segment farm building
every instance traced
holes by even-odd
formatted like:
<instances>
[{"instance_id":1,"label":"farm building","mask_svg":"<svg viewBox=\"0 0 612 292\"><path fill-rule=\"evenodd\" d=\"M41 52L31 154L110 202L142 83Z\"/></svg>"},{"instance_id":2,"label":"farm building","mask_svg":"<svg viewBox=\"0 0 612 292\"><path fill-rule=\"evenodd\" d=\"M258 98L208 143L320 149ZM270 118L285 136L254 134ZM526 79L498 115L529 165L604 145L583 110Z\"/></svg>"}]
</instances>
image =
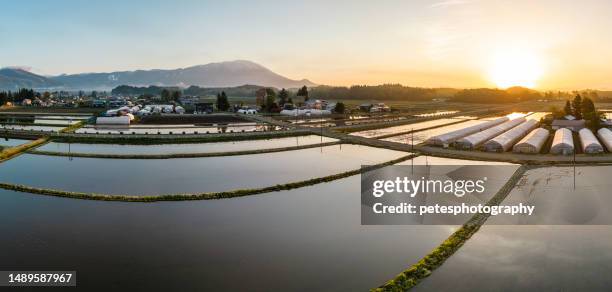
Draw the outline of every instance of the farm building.
<instances>
[{"instance_id":1,"label":"farm building","mask_svg":"<svg viewBox=\"0 0 612 292\"><path fill-rule=\"evenodd\" d=\"M98 117L96 120L96 124L99 125L129 125L131 120L129 116L125 115L123 116L103 117Z\"/></svg>"},{"instance_id":2,"label":"farm building","mask_svg":"<svg viewBox=\"0 0 612 292\"><path fill-rule=\"evenodd\" d=\"M571 130L572 131L577 132L582 129L585 128L585 121L583 120L554 120L551 125L553 130L557 130L562 128L566 128Z\"/></svg>"},{"instance_id":3,"label":"farm building","mask_svg":"<svg viewBox=\"0 0 612 292\"><path fill-rule=\"evenodd\" d=\"M612 152L612 131L609 129L605 128L602 128L597 131L599 138L605 146L606 147L608 151Z\"/></svg>"},{"instance_id":4,"label":"farm building","mask_svg":"<svg viewBox=\"0 0 612 292\"><path fill-rule=\"evenodd\" d=\"M551 148L550 153L554 154L558 154L567 155L574 153L574 146L572 134L572 131L566 128L561 128L556 131L553 140Z\"/></svg>"},{"instance_id":5,"label":"farm building","mask_svg":"<svg viewBox=\"0 0 612 292\"><path fill-rule=\"evenodd\" d=\"M484 145L485 151L492 152L504 152L510 150L515 143L534 129L538 126L538 121L531 119L526 121L508 131L503 133L488 141Z\"/></svg>"},{"instance_id":6,"label":"farm building","mask_svg":"<svg viewBox=\"0 0 612 292\"><path fill-rule=\"evenodd\" d=\"M603 152L603 148L602 146L597 139L590 129L584 128L579 131L579 135L582 147L583 152L587 154L592 154L601 153Z\"/></svg>"},{"instance_id":7,"label":"farm building","mask_svg":"<svg viewBox=\"0 0 612 292\"><path fill-rule=\"evenodd\" d=\"M490 139L499 135L509 130L526 121L527 120L523 117L512 120L503 123L493 127L480 132L475 133L466 137L460 139L456 141L455 147L459 149L471 150L475 149L483 143Z\"/></svg>"},{"instance_id":8,"label":"farm building","mask_svg":"<svg viewBox=\"0 0 612 292\"><path fill-rule=\"evenodd\" d=\"M488 121L484 123L468 127L432 137L427 140L427 144L432 145L443 146L448 145L463 137L485 130L492 127L503 123L509 120L506 116L492 121Z\"/></svg>"},{"instance_id":9,"label":"farm building","mask_svg":"<svg viewBox=\"0 0 612 292\"><path fill-rule=\"evenodd\" d=\"M518 153L523 153L536 154L540 152L543 146L546 142L549 136L549 131L543 128L539 128L532 131L515 145L514 144L513 152Z\"/></svg>"}]
</instances>

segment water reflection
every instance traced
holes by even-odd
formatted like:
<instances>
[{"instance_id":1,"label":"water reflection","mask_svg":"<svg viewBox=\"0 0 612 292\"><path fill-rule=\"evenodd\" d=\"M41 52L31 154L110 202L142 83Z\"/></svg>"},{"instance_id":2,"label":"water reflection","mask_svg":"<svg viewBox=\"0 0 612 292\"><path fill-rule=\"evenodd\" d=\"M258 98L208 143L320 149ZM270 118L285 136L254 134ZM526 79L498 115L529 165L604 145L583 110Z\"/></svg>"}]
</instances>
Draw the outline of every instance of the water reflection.
<instances>
[{"instance_id":1,"label":"water reflection","mask_svg":"<svg viewBox=\"0 0 612 292\"><path fill-rule=\"evenodd\" d=\"M296 146L311 145L336 141L336 139L312 135L302 136L261 140L236 141L226 142L195 143L191 144L171 144L149 145L135 145L101 144L62 143L52 142L37 148L37 150L45 151L64 152L87 153L106 154L166 154L189 153L205 153L218 152L239 151L278 148Z\"/></svg>"},{"instance_id":2,"label":"water reflection","mask_svg":"<svg viewBox=\"0 0 612 292\"><path fill-rule=\"evenodd\" d=\"M77 270L80 288L89 291L109 291L120 287L124 290L211 291L364 291L383 283L427 253L454 231L455 227L441 226L360 226L359 176L354 177L290 191L227 200L211 201L170 202L146 204L103 202L67 199L0 191L0 235L0 250L10 252L2 254L0 269L66 269Z\"/></svg>"}]
</instances>

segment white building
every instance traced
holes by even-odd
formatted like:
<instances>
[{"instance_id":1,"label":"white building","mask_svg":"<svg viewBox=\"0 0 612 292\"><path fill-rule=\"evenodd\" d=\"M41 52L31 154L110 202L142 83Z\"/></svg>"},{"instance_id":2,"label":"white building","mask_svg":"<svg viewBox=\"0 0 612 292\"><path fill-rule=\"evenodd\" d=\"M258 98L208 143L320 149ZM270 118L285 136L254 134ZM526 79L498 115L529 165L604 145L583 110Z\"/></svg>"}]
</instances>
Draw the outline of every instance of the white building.
<instances>
[{"instance_id":1,"label":"white building","mask_svg":"<svg viewBox=\"0 0 612 292\"><path fill-rule=\"evenodd\" d=\"M430 145L443 146L447 146L459 139L477 132L483 131L487 129L505 122L509 120L506 116L492 121L488 121L481 124L476 125L453 131L439 135L431 137L425 142Z\"/></svg>"},{"instance_id":2,"label":"white building","mask_svg":"<svg viewBox=\"0 0 612 292\"><path fill-rule=\"evenodd\" d=\"M513 152L518 153L522 153L535 154L539 153L546 142L550 134L549 131L543 128L539 128L532 131L526 136L517 143L513 148Z\"/></svg>"},{"instance_id":3,"label":"white building","mask_svg":"<svg viewBox=\"0 0 612 292\"><path fill-rule=\"evenodd\" d=\"M599 137L599 138L605 146L609 152L612 152L612 132L610 129L604 128L600 128L597 133Z\"/></svg>"},{"instance_id":4,"label":"white building","mask_svg":"<svg viewBox=\"0 0 612 292\"><path fill-rule=\"evenodd\" d=\"M460 139L456 141L455 147L459 149L471 150L475 149L487 141L513 128L526 121L527 120L523 117L514 119L480 132L475 133L466 137Z\"/></svg>"},{"instance_id":5,"label":"white building","mask_svg":"<svg viewBox=\"0 0 612 292\"><path fill-rule=\"evenodd\" d=\"M538 122L532 119L526 121L508 131L503 133L488 141L484 145L484 150L491 152L504 152L510 150L514 144L538 126Z\"/></svg>"},{"instance_id":6,"label":"white building","mask_svg":"<svg viewBox=\"0 0 612 292\"><path fill-rule=\"evenodd\" d=\"M579 131L579 135L583 152L587 154L592 154L603 153L604 149L590 129L584 128Z\"/></svg>"},{"instance_id":7,"label":"white building","mask_svg":"<svg viewBox=\"0 0 612 292\"><path fill-rule=\"evenodd\" d=\"M566 128L561 128L556 131L553 140L551 148L550 153L553 154L569 155L574 153L574 146L572 134L572 131Z\"/></svg>"}]
</instances>

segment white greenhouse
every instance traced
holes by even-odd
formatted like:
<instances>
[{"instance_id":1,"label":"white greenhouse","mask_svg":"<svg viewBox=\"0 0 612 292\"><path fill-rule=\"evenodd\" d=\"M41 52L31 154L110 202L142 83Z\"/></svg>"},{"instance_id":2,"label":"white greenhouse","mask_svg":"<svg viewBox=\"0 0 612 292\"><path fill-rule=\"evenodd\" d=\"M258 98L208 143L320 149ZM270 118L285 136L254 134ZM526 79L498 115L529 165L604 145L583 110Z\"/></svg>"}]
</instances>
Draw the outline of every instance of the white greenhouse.
<instances>
[{"instance_id":1,"label":"white greenhouse","mask_svg":"<svg viewBox=\"0 0 612 292\"><path fill-rule=\"evenodd\" d=\"M556 131L553 140L551 148L550 153L554 154L571 155L574 151L574 146L572 134L572 131L566 128L561 128Z\"/></svg>"},{"instance_id":2,"label":"white greenhouse","mask_svg":"<svg viewBox=\"0 0 612 292\"><path fill-rule=\"evenodd\" d=\"M503 123L509 120L507 117L503 117L490 121L484 122L484 123L468 127L432 137L427 140L427 144L432 145L442 146L449 145L459 139L464 137L487 129L492 127Z\"/></svg>"},{"instance_id":3,"label":"white greenhouse","mask_svg":"<svg viewBox=\"0 0 612 292\"><path fill-rule=\"evenodd\" d=\"M606 147L608 151L612 152L612 131L609 129L605 128L602 128L597 131L599 138L605 146Z\"/></svg>"},{"instance_id":4,"label":"white greenhouse","mask_svg":"<svg viewBox=\"0 0 612 292\"><path fill-rule=\"evenodd\" d=\"M538 121L532 119L528 119L528 120L515 127L508 131L503 133L488 141L484 145L484 149L489 152L504 152L510 150L514 144L538 126Z\"/></svg>"},{"instance_id":5,"label":"white greenhouse","mask_svg":"<svg viewBox=\"0 0 612 292\"><path fill-rule=\"evenodd\" d=\"M483 143L494 137L495 137L509 130L526 121L527 120L523 117L507 121L494 127L481 131L460 139L456 141L455 147L459 149L471 150L475 149Z\"/></svg>"},{"instance_id":6,"label":"white greenhouse","mask_svg":"<svg viewBox=\"0 0 612 292\"><path fill-rule=\"evenodd\" d=\"M549 136L549 131L543 128L539 128L532 131L515 145L513 148L513 152L518 153L524 153L535 154L539 153L546 142Z\"/></svg>"},{"instance_id":7,"label":"white greenhouse","mask_svg":"<svg viewBox=\"0 0 612 292\"><path fill-rule=\"evenodd\" d=\"M595 136L592 132L592 131L587 128L584 128L579 131L579 135L583 152L587 154L594 154L601 153L603 152L603 148Z\"/></svg>"}]
</instances>

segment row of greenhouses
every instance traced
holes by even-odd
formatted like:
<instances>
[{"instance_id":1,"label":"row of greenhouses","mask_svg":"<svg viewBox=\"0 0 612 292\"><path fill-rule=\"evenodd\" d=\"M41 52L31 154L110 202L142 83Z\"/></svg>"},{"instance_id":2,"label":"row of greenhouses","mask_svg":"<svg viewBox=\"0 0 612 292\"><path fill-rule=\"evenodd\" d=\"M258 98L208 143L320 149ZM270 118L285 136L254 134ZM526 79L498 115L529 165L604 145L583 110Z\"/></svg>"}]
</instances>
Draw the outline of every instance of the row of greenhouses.
<instances>
[{"instance_id":1,"label":"row of greenhouses","mask_svg":"<svg viewBox=\"0 0 612 292\"><path fill-rule=\"evenodd\" d=\"M432 137L425 142L429 145L442 146L446 147L453 145L456 149L469 150L482 149L489 152L503 152L512 151L516 153L534 154L541 153L550 136L550 132L543 128L538 128L539 122L533 119L518 118L510 120L505 117L482 124L453 131ZM612 153L612 130L605 128L600 129L596 135L589 129L585 128L578 131L578 137L581 151L586 154L595 154L602 153L606 150ZM566 128L562 128L555 131L550 146L550 153L558 155L569 155L575 152L574 138L572 131Z\"/></svg>"}]
</instances>

